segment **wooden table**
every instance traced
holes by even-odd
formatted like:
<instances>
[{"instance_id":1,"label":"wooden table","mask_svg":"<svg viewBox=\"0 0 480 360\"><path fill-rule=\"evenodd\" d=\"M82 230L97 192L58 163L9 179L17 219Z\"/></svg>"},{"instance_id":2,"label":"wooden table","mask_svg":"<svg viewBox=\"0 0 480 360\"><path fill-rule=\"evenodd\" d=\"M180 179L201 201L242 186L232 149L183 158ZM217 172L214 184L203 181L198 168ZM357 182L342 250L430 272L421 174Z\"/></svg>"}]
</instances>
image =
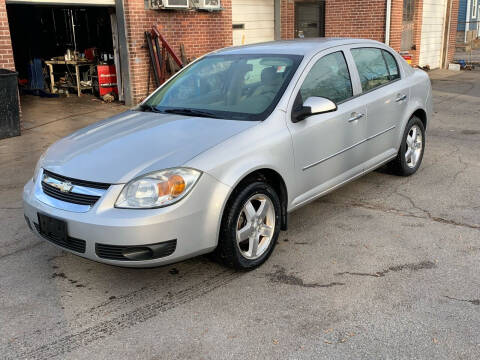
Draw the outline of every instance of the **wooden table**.
<instances>
[{"instance_id":1,"label":"wooden table","mask_svg":"<svg viewBox=\"0 0 480 360\"><path fill-rule=\"evenodd\" d=\"M67 65L65 66L71 65L75 67L76 82L77 88L77 93L80 98L82 87L80 83L80 66L88 66L93 67L94 63L89 61L75 60L49 60L44 62L49 68L50 79L51 85L51 94L55 93L54 88L55 82L53 70L53 65ZM90 89L93 87L83 87L83 89Z\"/></svg>"}]
</instances>

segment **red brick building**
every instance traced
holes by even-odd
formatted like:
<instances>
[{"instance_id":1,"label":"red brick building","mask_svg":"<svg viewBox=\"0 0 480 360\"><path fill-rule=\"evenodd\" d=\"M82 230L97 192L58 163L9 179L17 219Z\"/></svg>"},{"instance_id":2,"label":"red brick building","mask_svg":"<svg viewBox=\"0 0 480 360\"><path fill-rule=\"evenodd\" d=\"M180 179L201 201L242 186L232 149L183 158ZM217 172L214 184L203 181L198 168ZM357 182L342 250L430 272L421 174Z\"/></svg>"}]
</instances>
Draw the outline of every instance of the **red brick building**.
<instances>
[{"instance_id":1,"label":"red brick building","mask_svg":"<svg viewBox=\"0 0 480 360\"><path fill-rule=\"evenodd\" d=\"M156 24L175 52L180 53L180 44L184 44L188 57L197 57L213 50L227 46L276 39L291 39L296 37L327 36L370 38L387 43L398 51L407 51L412 57L412 65L428 65L433 68L444 66L452 59L455 48L455 33L457 25L458 0L355 0L345 1L323 0L221 0L221 9L213 11L200 11L187 0L189 9L148 9L149 4L160 4L161 0L43 0L43 4L47 3L53 6L105 6L116 16L116 31L114 37L118 39L118 50L126 104L134 104L147 96L149 64L148 52L145 46L144 32ZM13 7L17 4L38 5L40 0L0 0L0 68L15 69L14 56L7 12L12 20Z\"/></svg>"},{"instance_id":2,"label":"red brick building","mask_svg":"<svg viewBox=\"0 0 480 360\"><path fill-rule=\"evenodd\" d=\"M0 0L0 67L5 69L14 70L15 68L13 57L13 53L11 41L10 36L8 20L7 16L5 0Z\"/></svg>"}]
</instances>

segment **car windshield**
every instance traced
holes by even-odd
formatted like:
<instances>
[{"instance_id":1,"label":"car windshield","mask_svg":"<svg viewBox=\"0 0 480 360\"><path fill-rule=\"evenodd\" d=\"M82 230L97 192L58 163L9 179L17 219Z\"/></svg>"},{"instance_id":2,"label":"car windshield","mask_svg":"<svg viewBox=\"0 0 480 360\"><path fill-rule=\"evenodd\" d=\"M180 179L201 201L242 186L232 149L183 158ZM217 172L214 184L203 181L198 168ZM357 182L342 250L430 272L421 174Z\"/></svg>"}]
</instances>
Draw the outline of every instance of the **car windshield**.
<instances>
[{"instance_id":1,"label":"car windshield","mask_svg":"<svg viewBox=\"0 0 480 360\"><path fill-rule=\"evenodd\" d=\"M139 107L143 110L227 119L250 120L254 121L263 120L273 111L289 83L303 56L291 55L254 55L214 55L208 56L191 65L177 76L156 92L145 102Z\"/></svg>"}]
</instances>

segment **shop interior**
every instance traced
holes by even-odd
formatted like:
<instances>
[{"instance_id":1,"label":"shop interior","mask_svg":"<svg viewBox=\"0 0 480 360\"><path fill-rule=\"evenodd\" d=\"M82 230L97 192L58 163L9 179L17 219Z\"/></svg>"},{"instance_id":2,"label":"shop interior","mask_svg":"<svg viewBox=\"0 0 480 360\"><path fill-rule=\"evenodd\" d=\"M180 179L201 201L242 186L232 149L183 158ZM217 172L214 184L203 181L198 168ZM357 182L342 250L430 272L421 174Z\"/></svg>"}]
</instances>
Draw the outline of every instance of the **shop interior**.
<instances>
[{"instance_id":1,"label":"shop interior","mask_svg":"<svg viewBox=\"0 0 480 360\"><path fill-rule=\"evenodd\" d=\"M69 97L90 98L94 97L106 102L124 99L120 78L120 67L116 41L116 21L114 8L94 6L89 7L24 5L8 4L7 9L15 63L19 78L20 92L22 96L37 96L43 98L56 98L60 99Z\"/></svg>"}]
</instances>

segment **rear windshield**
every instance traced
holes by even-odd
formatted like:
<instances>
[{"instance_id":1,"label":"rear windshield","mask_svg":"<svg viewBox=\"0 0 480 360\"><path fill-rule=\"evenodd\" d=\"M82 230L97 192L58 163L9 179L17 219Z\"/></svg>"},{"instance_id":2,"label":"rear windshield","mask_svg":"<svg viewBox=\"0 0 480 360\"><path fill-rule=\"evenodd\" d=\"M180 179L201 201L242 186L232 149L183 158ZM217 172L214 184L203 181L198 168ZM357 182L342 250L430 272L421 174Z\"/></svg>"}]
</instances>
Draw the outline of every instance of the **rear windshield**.
<instances>
[{"instance_id":1,"label":"rear windshield","mask_svg":"<svg viewBox=\"0 0 480 360\"><path fill-rule=\"evenodd\" d=\"M191 65L154 94L144 104L158 111L164 111L168 112L177 109L186 109L207 112L213 114L218 118L229 119L250 120L254 121L263 120L271 113L277 104L302 60L302 56L292 55L216 55L208 56Z\"/></svg>"}]
</instances>

